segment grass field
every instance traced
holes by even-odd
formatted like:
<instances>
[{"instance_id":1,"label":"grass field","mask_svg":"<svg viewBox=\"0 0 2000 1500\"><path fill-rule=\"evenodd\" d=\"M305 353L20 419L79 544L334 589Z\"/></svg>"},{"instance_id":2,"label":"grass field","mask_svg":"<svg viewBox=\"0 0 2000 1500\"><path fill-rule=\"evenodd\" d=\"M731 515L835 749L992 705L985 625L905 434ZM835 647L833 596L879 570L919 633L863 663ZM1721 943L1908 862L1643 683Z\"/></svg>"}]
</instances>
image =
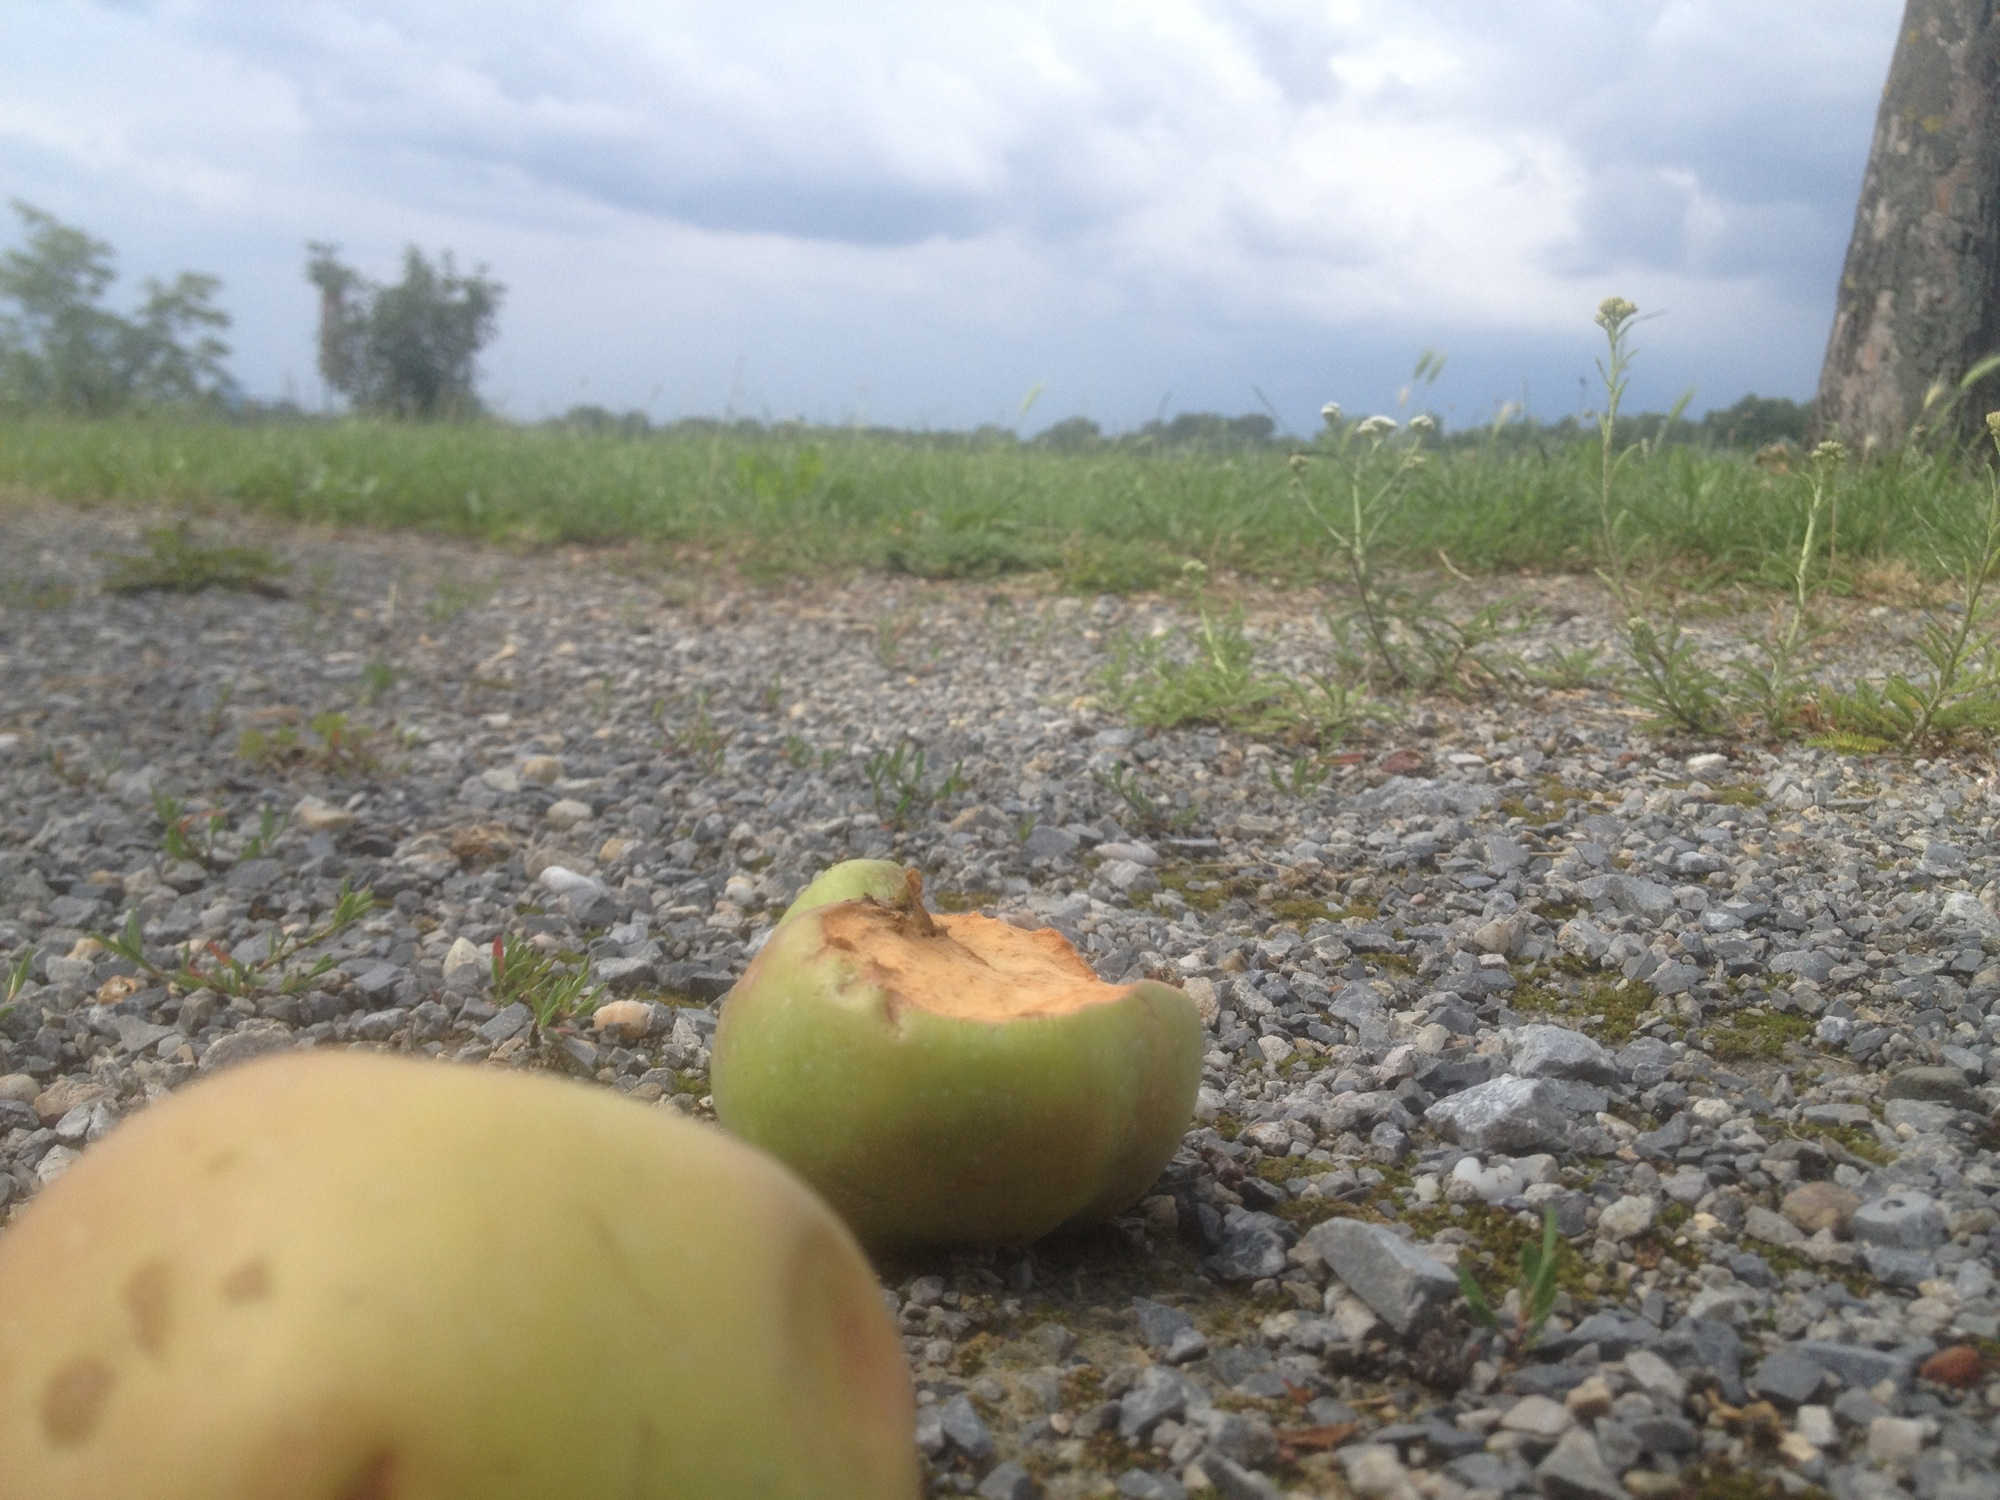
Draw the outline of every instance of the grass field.
<instances>
[{"instance_id":1,"label":"grass field","mask_svg":"<svg viewBox=\"0 0 2000 1500\"><path fill-rule=\"evenodd\" d=\"M634 437L481 423L432 427L363 421L229 426L131 418L95 421L38 418L0 423L0 492L85 502L162 502L207 511L233 507L298 521L475 536L513 543L652 541L708 549L761 576L872 567L930 577L974 577L1045 570L1073 589L1123 591L1161 585L1190 561L1289 585L1342 570L1343 550L1307 509L1305 498L1345 505L1346 485L1408 453L1419 435L1399 431L1370 452L1320 453L1299 471L1285 449L1060 452L1005 440L977 444L824 429L668 430ZM1376 560L1449 564L1467 573L1590 569L1602 563L1600 444L1497 441L1425 451L1372 518ZM1806 529L1812 488L1803 474L1757 466L1748 454L1672 446L1629 451L1614 480L1623 546L1694 584L1739 579L1786 587ZM1831 588L1852 589L1880 570L1935 577L1939 558L1975 540L1988 494L1984 477L1938 458L1909 457L1845 468L1819 532Z\"/></svg>"},{"instance_id":2,"label":"grass field","mask_svg":"<svg viewBox=\"0 0 2000 1500\"><path fill-rule=\"evenodd\" d=\"M633 543L665 546L762 579L874 569L942 579L1038 573L1075 592L1182 589L1197 615L1177 639L1118 643L1106 683L1112 701L1142 724L1217 723L1325 746L1396 713L1395 701L1413 692L1514 692L1582 685L1612 687L1671 731L1707 737L1811 738L1851 752L1989 742L2000 730L2000 489L1987 466L1914 450L1858 463L1832 446L1773 456L1650 441L1616 413L1627 303L1606 303L1610 400L1595 440L1509 430L1442 445L1425 419L1331 418L1312 443L1177 448L1109 442L1067 452L1011 438L687 425L631 435L480 423L429 426L348 421L239 424L37 418L0 424L0 498L159 505L195 514L244 510L302 523L473 536L514 546ZM1619 648L1555 665L1529 663L1508 648L1509 622L1493 608L1454 618L1411 576L1570 572L1597 576L1613 596ZM1881 596L1920 610L1920 667L1893 667L1863 682L1823 679L1814 649L1832 595ZM1218 583L1231 577L1284 587L1327 584L1328 671L1272 676ZM253 562L167 530L114 586L258 586ZM1724 587L1736 605L1770 603L1742 650L1716 653L1682 623Z\"/></svg>"}]
</instances>

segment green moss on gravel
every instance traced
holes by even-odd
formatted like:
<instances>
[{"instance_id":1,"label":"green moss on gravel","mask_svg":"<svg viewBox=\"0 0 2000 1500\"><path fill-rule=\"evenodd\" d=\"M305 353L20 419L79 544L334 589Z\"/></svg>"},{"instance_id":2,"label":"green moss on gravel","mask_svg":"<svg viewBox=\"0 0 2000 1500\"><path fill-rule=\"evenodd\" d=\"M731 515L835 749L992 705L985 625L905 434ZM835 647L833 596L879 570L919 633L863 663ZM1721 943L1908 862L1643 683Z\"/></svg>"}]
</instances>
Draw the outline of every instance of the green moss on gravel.
<instances>
[{"instance_id":1,"label":"green moss on gravel","mask_svg":"<svg viewBox=\"0 0 2000 1500\"><path fill-rule=\"evenodd\" d=\"M1746 1246L1749 1251L1759 1256L1776 1276L1783 1278L1795 1271L1803 1271L1815 1280L1832 1279L1841 1282L1853 1296L1864 1299L1880 1291L1881 1287L1870 1274L1858 1267L1845 1267L1817 1262L1791 1249L1761 1241L1757 1241Z\"/></svg>"},{"instance_id":2,"label":"green moss on gravel","mask_svg":"<svg viewBox=\"0 0 2000 1500\"><path fill-rule=\"evenodd\" d=\"M1574 960L1513 968L1516 987L1506 1002L1516 1012L1548 1017L1557 1023L1574 1026L1610 1048L1620 1046L1631 1039L1642 1021L1657 1009L1660 999L1649 984L1614 979Z\"/></svg>"},{"instance_id":3,"label":"green moss on gravel","mask_svg":"<svg viewBox=\"0 0 2000 1500\"><path fill-rule=\"evenodd\" d=\"M1282 1183L1298 1177L1315 1175L1326 1170L1324 1163L1315 1163L1302 1156L1266 1156L1256 1164L1253 1170L1256 1176L1267 1182Z\"/></svg>"},{"instance_id":4,"label":"green moss on gravel","mask_svg":"<svg viewBox=\"0 0 2000 1500\"><path fill-rule=\"evenodd\" d=\"M1211 862L1167 862L1153 872L1164 892L1169 892L1189 909L1211 915L1236 900L1247 904L1257 916L1303 930L1320 921L1364 920L1376 914L1378 906L1364 898L1342 904L1311 890L1272 891L1270 884L1255 875Z\"/></svg>"},{"instance_id":5,"label":"green moss on gravel","mask_svg":"<svg viewBox=\"0 0 2000 1500\"><path fill-rule=\"evenodd\" d=\"M1230 876L1220 866L1194 863L1166 863L1154 871L1163 889L1174 892L1188 908L1206 913L1214 913L1233 897L1249 898L1255 891L1257 882L1244 875Z\"/></svg>"},{"instance_id":6,"label":"green moss on gravel","mask_svg":"<svg viewBox=\"0 0 2000 1500\"><path fill-rule=\"evenodd\" d=\"M1773 1128L1801 1137L1822 1140L1835 1144L1854 1156L1877 1166L1886 1165L1894 1159L1894 1153L1884 1147L1873 1131L1865 1125L1807 1121L1789 1122L1781 1126L1770 1127L1768 1121L1758 1120L1760 1128Z\"/></svg>"},{"instance_id":7,"label":"green moss on gravel","mask_svg":"<svg viewBox=\"0 0 2000 1500\"><path fill-rule=\"evenodd\" d=\"M1814 1022L1805 1015L1758 1006L1744 1009L1706 1027L1698 1036L1716 1058L1729 1061L1774 1060L1784 1055L1788 1046L1805 1040L1812 1033Z\"/></svg>"},{"instance_id":8,"label":"green moss on gravel","mask_svg":"<svg viewBox=\"0 0 2000 1500\"><path fill-rule=\"evenodd\" d=\"M1541 777L1531 792L1510 794L1499 801L1496 808L1505 816L1528 822L1543 822L1564 816L1572 803L1580 802L1589 805L1605 803L1602 794L1570 785L1554 774Z\"/></svg>"}]
</instances>

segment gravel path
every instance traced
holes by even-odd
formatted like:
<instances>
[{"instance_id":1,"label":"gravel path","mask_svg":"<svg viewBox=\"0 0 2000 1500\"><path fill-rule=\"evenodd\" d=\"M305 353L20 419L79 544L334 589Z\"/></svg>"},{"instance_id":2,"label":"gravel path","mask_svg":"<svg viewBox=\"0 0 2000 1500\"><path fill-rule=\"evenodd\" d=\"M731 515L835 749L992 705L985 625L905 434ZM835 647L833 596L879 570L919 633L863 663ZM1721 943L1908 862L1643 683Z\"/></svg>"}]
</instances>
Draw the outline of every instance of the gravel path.
<instances>
[{"instance_id":1,"label":"gravel path","mask_svg":"<svg viewBox=\"0 0 2000 1500\"><path fill-rule=\"evenodd\" d=\"M108 557L138 551L142 516L22 505L0 511L0 958L32 952L25 988L0 1023L0 1220L17 1211L122 1117L197 1075L272 1048L362 1046L569 1072L688 1114L703 1114L713 1005L799 885L838 858L892 855L921 866L935 897L1057 925L1107 977L1169 976L1196 996L1213 1032L1196 1127L1151 1196L1120 1221L1080 1240L883 1265L921 1396L920 1437L935 1494L1101 1496L1635 1497L1810 1495L1986 1500L2000 1492L2000 874L1991 765L1659 743L1607 695L1422 705L1311 784L1288 751L1212 730L1136 733L1103 706L1098 674L1120 632L1165 629L1170 603L890 579L758 589L629 554L526 555L413 539L230 527L287 558L286 595L105 593ZM1564 1237L1562 1291L1540 1340L1521 1351L1469 1324L1450 1265L1463 1259L1498 1296L1549 1208ZM586 955L602 998L640 1002L545 1029L490 994L489 947L498 935ZM332 966L290 991L172 987L88 939L131 919L162 966L191 944L273 977ZM1544 586L1567 618L1532 639L1550 650L1606 639L1601 601L1571 579ZM1251 624L1295 662L1319 650L1302 600L1249 599ZM331 938L289 951L324 928L345 883L382 904ZM1908 622L1860 612L1846 649L1865 653ZM159 798L175 798L190 859L168 849Z\"/></svg>"}]
</instances>

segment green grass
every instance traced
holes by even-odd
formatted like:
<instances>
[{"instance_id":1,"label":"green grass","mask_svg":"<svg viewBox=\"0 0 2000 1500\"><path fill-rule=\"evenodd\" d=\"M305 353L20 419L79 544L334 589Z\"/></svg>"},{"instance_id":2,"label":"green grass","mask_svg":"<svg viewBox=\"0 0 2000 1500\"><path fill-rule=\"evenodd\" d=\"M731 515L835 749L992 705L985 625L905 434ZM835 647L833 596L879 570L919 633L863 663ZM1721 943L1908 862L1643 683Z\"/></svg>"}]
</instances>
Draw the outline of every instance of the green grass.
<instances>
[{"instance_id":1,"label":"green grass","mask_svg":"<svg viewBox=\"0 0 2000 1500\"><path fill-rule=\"evenodd\" d=\"M975 436L685 423L656 432L306 421L258 426L37 418L0 426L0 495L263 511L291 520L472 535L508 544L630 543L762 579L870 569L943 579L1037 572L1072 590L1178 590L1197 617L1164 633L1119 633L1099 678L1109 703L1142 727L1212 724L1318 752L1395 719L1409 694L1504 697L1554 686L1603 685L1648 712L1650 728L1674 735L1917 751L2000 737L2000 478L1966 459L1913 450L1857 464L1838 443L1820 443L1795 470L1736 453L1658 442L1680 410L1654 424L1619 415L1637 308L1609 297L1594 319L1606 338L1597 439L1571 441L1546 427L1445 439L1430 416L1347 418L1331 403L1312 441L1211 447L1115 441L1074 452L985 430ZM1620 645L1532 663L1514 650L1534 612L1514 599L1467 605L1423 580L1541 569L1593 575L1607 589ZM1887 582L1922 601L1914 667L1838 682L1816 674L1814 644L1835 627L1825 603ZM267 554L194 542L186 517L108 579L111 588L253 587L276 591ZM1213 582L1311 586L1331 645L1321 661L1273 672L1240 604ZM936 793L901 753L869 768L878 809L894 822L957 791L954 775ZM920 616L893 610L877 621L877 656L889 670L911 669ZM1692 622L1738 617L1745 651L1719 651ZM1311 762L1297 763L1278 793L1312 791ZM258 743L246 758L289 758L300 746ZM1143 824L1160 811L1119 785ZM1412 379L1434 378L1438 365L1426 354ZM473 599L437 601L447 619ZM722 745L689 743L716 763Z\"/></svg>"},{"instance_id":2,"label":"green grass","mask_svg":"<svg viewBox=\"0 0 2000 1500\"><path fill-rule=\"evenodd\" d=\"M601 996L601 987L590 985L588 966L582 954L567 951L545 952L528 941L508 935L495 939L492 952L493 998L501 1006L518 1001L528 1006L538 1028L548 1028L593 1010Z\"/></svg>"},{"instance_id":3,"label":"green grass","mask_svg":"<svg viewBox=\"0 0 2000 1500\"><path fill-rule=\"evenodd\" d=\"M771 577L868 567L933 577L981 577L1039 570L1082 590L1132 591L1173 583L1186 562L1290 584L1330 580L1346 569L1338 542L1300 510L1283 446L1220 451L1114 448L1072 454L998 439L981 443L825 429L673 428L637 437L485 424L423 426L360 421L235 426L128 417L93 421L34 417L0 423L0 494L258 513L283 520L472 536L514 544L645 542L695 548ZM1595 563L1600 447L1584 439L1561 446L1502 443L1438 448L1404 478L1369 547L1372 562L1431 565L1441 553L1467 573L1591 568ZM1630 548L1699 582L1733 579L1782 586L1807 525L1793 476L1773 475L1738 453L1672 447L1644 452L1618 474ZM1942 458L1908 457L1858 467L1840 493L1835 588L1887 565L1936 578L1933 539L1976 541L1985 486Z\"/></svg>"}]
</instances>

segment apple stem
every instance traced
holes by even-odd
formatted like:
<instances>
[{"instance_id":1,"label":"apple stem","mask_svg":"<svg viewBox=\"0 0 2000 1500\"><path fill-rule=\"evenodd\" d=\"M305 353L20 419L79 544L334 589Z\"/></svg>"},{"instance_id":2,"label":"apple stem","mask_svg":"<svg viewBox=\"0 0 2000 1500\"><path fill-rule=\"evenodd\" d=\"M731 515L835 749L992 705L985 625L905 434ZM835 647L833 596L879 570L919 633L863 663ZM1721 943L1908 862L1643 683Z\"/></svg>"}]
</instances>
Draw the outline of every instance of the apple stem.
<instances>
[{"instance_id":1,"label":"apple stem","mask_svg":"<svg viewBox=\"0 0 2000 1500\"><path fill-rule=\"evenodd\" d=\"M919 936L929 937L935 934L937 929L926 908L923 898L923 883L920 871L913 867L905 867L905 888L897 907L909 916Z\"/></svg>"}]
</instances>

